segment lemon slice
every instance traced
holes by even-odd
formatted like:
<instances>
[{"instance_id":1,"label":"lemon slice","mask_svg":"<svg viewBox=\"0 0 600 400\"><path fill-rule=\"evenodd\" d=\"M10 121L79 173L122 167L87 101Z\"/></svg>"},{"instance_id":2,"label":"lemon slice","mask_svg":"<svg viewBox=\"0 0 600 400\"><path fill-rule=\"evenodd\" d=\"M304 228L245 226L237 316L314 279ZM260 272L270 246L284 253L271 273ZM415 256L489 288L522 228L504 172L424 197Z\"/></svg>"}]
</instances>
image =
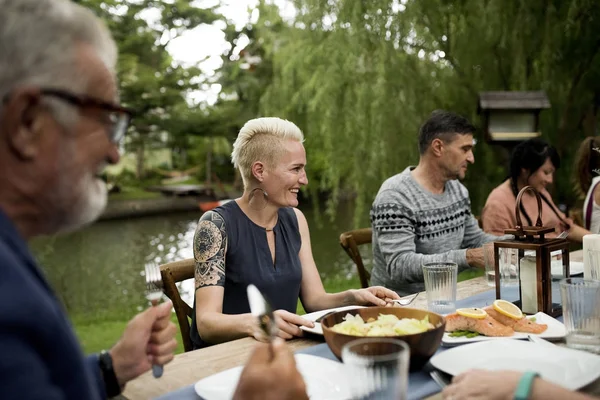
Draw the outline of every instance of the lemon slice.
<instances>
[{"instance_id":1,"label":"lemon slice","mask_svg":"<svg viewBox=\"0 0 600 400\"><path fill-rule=\"evenodd\" d=\"M486 311L482 309L478 308L461 308L456 310L457 314L465 317L477 319L484 319L487 315Z\"/></svg>"},{"instance_id":2,"label":"lemon slice","mask_svg":"<svg viewBox=\"0 0 600 400\"><path fill-rule=\"evenodd\" d=\"M494 301L493 306L494 310L505 316L515 319L523 319L523 314L519 307L508 301L500 299Z\"/></svg>"}]
</instances>

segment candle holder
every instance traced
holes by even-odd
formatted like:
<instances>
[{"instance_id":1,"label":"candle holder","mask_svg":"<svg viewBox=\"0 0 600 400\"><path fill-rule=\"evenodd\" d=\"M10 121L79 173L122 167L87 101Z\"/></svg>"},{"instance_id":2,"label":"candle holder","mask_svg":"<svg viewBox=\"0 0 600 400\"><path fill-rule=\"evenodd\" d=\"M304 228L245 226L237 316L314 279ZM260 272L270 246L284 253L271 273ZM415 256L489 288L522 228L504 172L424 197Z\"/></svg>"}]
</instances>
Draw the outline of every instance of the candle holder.
<instances>
[{"instance_id":1,"label":"candle holder","mask_svg":"<svg viewBox=\"0 0 600 400\"><path fill-rule=\"evenodd\" d=\"M513 229L506 229L504 233L514 235L514 239L504 240L494 242L494 259L496 296L497 300L502 298L502 272L506 271L506 264L501 270L500 259L500 250L508 252L512 255L508 260L509 265L514 263L516 276L515 282L518 287L519 297L514 303L526 314L534 314L540 311L555 317L562 314L562 308L559 302L552 302L552 288L551 253L559 251L562 256L562 278L570 277L568 242L566 239L549 239L544 236L554 231L554 228L542 226L542 207L540 195L532 186L526 186L518 194L516 202L515 211L517 226ZM535 226L523 226L520 213L520 208L522 196L527 191L532 191L536 197L538 208L538 216Z\"/></svg>"}]
</instances>

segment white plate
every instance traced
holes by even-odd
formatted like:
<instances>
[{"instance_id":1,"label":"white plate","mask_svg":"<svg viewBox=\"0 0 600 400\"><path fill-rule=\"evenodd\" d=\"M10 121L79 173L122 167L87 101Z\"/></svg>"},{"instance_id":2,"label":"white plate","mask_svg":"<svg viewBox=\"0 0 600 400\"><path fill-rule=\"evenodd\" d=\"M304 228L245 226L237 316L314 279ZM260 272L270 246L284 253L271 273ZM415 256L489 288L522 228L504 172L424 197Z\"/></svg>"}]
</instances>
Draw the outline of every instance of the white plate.
<instances>
[{"instance_id":1,"label":"white plate","mask_svg":"<svg viewBox=\"0 0 600 400\"><path fill-rule=\"evenodd\" d=\"M329 399L333 400L342 399L348 399L352 397L347 382L342 363L330 360L325 358L303 354L296 354L295 358L298 369L304 379L310 400ZM205 400L230 400L233 396L243 368L240 366L213 375L205 378L197 382L194 386L195 392Z\"/></svg>"},{"instance_id":2,"label":"white plate","mask_svg":"<svg viewBox=\"0 0 600 400\"><path fill-rule=\"evenodd\" d=\"M365 308L362 306L355 305L353 306L347 306L330 309L323 310L300 316L311 321L315 321L320 317L328 313L336 311L341 311L354 309L361 308ZM300 326L300 329L309 332L321 335L323 335L323 331L320 323L315 323L314 328L310 328L302 326Z\"/></svg>"},{"instance_id":3,"label":"white plate","mask_svg":"<svg viewBox=\"0 0 600 400\"><path fill-rule=\"evenodd\" d=\"M570 276L574 276L583 274L584 270L583 262L575 261L569 261L570 271ZM551 263L551 272L554 277L563 277L563 271L562 260L552 260Z\"/></svg>"},{"instance_id":4,"label":"white plate","mask_svg":"<svg viewBox=\"0 0 600 400\"><path fill-rule=\"evenodd\" d=\"M540 312L534 315L536 319L536 323L547 324L548 326L547 330L540 334L532 334L530 335L538 336L545 339L554 340L562 338L566 335L566 330L564 324L552 317L542 312ZM460 337L450 337L449 332L445 332L442 341L442 345L447 346L451 346L484 341L495 341L507 339L527 339L528 333L515 332L511 337L499 337L477 336L472 338Z\"/></svg>"},{"instance_id":5,"label":"white plate","mask_svg":"<svg viewBox=\"0 0 600 400\"><path fill-rule=\"evenodd\" d=\"M457 375L471 369L500 370L529 371L536 371L544 378L571 390L576 390L596 380L600 375L600 356L559 346L546 346L530 342L502 339L504 340L481 342L454 348L438 353L431 358L430 363L436 368L451 375Z\"/></svg>"}]
</instances>

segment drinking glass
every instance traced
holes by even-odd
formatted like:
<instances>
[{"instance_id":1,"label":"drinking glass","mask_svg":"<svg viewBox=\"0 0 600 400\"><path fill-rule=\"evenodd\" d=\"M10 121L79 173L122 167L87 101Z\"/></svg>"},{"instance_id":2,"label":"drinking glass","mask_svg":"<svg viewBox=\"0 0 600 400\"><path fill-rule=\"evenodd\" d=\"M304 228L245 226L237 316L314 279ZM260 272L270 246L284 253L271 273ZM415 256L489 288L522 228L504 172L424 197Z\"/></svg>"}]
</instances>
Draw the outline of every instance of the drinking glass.
<instances>
[{"instance_id":1,"label":"drinking glass","mask_svg":"<svg viewBox=\"0 0 600 400\"><path fill-rule=\"evenodd\" d=\"M566 340L567 346L576 349L589 351L595 353L600 354L600 281L580 278L568 278L560 281L560 286L562 301L564 323L566 328Z\"/></svg>"},{"instance_id":2,"label":"drinking glass","mask_svg":"<svg viewBox=\"0 0 600 400\"><path fill-rule=\"evenodd\" d=\"M600 250L594 249L588 249L588 256L589 264L586 269L584 265L584 279L600 280ZM589 272L589 277L588 275Z\"/></svg>"},{"instance_id":3,"label":"drinking glass","mask_svg":"<svg viewBox=\"0 0 600 400\"><path fill-rule=\"evenodd\" d=\"M433 262L423 264L423 269L425 288L427 299L428 310L440 314L448 314L453 313L456 309L457 277L457 264L453 262Z\"/></svg>"},{"instance_id":4,"label":"drinking glass","mask_svg":"<svg viewBox=\"0 0 600 400\"><path fill-rule=\"evenodd\" d=\"M483 245L484 259L486 279L488 286L495 287L495 272L494 243L490 242Z\"/></svg>"},{"instance_id":5,"label":"drinking glass","mask_svg":"<svg viewBox=\"0 0 600 400\"><path fill-rule=\"evenodd\" d=\"M410 353L409 346L401 340L386 338L365 338L352 341L343 346L341 353L353 399L391 399L406 400L407 396L408 376Z\"/></svg>"},{"instance_id":6,"label":"drinking glass","mask_svg":"<svg viewBox=\"0 0 600 400\"><path fill-rule=\"evenodd\" d=\"M519 273L518 250L515 248L499 248L499 266L501 277L501 285L506 287L515 286L513 287L519 286Z\"/></svg>"}]
</instances>

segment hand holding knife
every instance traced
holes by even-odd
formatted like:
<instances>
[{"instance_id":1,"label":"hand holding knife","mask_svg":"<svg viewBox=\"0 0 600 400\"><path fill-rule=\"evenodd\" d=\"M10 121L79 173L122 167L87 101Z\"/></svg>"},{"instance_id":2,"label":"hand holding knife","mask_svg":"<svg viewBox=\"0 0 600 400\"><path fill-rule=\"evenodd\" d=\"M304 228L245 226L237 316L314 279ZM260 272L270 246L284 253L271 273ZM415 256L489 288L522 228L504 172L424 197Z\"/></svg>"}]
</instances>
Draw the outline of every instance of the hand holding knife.
<instances>
[{"instance_id":1,"label":"hand holding knife","mask_svg":"<svg viewBox=\"0 0 600 400\"><path fill-rule=\"evenodd\" d=\"M250 283L247 288L247 292L251 313L258 318L259 325L269 343L271 355L271 360L273 357L272 343L278 332L277 325L275 321L275 317L272 308L261 293L257 287Z\"/></svg>"}]
</instances>

